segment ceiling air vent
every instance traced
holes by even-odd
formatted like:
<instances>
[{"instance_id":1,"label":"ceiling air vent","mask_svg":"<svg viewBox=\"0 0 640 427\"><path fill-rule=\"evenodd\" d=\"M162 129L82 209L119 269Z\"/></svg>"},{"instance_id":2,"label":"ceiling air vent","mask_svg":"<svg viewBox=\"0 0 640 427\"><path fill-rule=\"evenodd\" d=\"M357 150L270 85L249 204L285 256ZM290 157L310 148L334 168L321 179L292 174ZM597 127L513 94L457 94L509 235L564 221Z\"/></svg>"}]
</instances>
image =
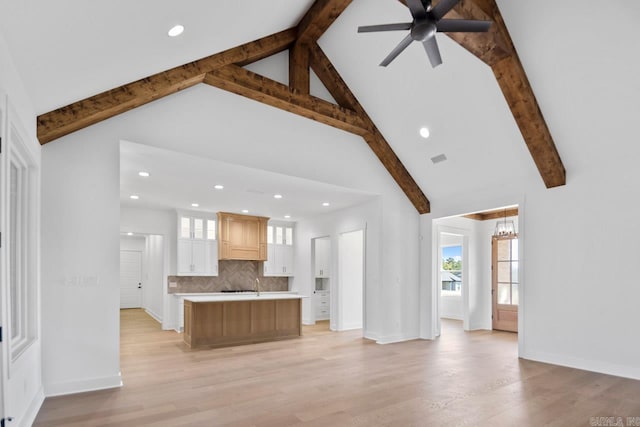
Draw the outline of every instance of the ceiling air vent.
<instances>
[{"instance_id":1,"label":"ceiling air vent","mask_svg":"<svg viewBox=\"0 0 640 427\"><path fill-rule=\"evenodd\" d=\"M444 153L431 158L431 161L435 164L445 161L447 158Z\"/></svg>"}]
</instances>

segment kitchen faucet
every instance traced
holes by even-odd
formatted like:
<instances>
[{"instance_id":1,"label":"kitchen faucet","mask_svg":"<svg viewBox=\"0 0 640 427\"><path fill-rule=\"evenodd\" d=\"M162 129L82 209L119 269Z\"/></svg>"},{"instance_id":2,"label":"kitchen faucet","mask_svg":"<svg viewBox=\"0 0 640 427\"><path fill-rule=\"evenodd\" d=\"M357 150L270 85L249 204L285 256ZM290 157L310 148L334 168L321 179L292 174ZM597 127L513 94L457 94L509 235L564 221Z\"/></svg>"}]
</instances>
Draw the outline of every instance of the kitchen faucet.
<instances>
[{"instance_id":1,"label":"kitchen faucet","mask_svg":"<svg viewBox=\"0 0 640 427\"><path fill-rule=\"evenodd\" d=\"M257 294L257 296L260 296L260 283L259 278L256 278L255 285L254 289Z\"/></svg>"}]
</instances>

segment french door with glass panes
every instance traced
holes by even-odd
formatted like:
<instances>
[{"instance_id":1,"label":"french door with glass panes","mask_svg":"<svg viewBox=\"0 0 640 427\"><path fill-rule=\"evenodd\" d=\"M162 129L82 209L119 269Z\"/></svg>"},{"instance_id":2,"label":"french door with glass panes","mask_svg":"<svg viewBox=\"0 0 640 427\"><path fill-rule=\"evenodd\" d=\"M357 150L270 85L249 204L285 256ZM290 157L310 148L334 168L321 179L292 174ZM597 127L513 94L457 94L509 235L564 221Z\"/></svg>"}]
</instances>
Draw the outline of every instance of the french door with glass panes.
<instances>
[{"instance_id":1,"label":"french door with glass panes","mask_svg":"<svg viewBox=\"0 0 640 427\"><path fill-rule=\"evenodd\" d=\"M518 315L519 293L518 269L519 265L518 248L518 241L517 237L498 238L493 237L492 242L492 319L493 329L514 332L518 332Z\"/></svg>"}]
</instances>

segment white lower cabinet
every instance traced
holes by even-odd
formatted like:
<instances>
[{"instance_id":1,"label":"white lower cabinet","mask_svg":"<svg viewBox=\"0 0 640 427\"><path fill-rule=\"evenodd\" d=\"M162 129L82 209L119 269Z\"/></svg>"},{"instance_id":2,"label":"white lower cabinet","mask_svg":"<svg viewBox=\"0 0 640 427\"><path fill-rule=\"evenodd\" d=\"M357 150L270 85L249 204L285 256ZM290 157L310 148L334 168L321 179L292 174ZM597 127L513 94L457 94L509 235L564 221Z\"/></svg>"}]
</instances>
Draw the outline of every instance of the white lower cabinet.
<instances>
[{"instance_id":1,"label":"white lower cabinet","mask_svg":"<svg viewBox=\"0 0 640 427\"><path fill-rule=\"evenodd\" d=\"M293 246L289 245L269 244L268 247L268 254L267 261L264 262L264 271L263 273L265 277L288 277L293 276Z\"/></svg>"},{"instance_id":2,"label":"white lower cabinet","mask_svg":"<svg viewBox=\"0 0 640 427\"><path fill-rule=\"evenodd\" d=\"M326 290L315 290L314 293L314 298L315 320L326 320L330 318L330 291Z\"/></svg>"},{"instance_id":3,"label":"white lower cabinet","mask_svg":"<svg viewBox=\"0 0 640 427\"><path fill-rule=\"evenodd\" d=\"M174 294L169 301L170 310L172 314L170 315L173 319L171 327L177 332L182 332L184 327L184 296Z\"/></svg>"}]
</instances>

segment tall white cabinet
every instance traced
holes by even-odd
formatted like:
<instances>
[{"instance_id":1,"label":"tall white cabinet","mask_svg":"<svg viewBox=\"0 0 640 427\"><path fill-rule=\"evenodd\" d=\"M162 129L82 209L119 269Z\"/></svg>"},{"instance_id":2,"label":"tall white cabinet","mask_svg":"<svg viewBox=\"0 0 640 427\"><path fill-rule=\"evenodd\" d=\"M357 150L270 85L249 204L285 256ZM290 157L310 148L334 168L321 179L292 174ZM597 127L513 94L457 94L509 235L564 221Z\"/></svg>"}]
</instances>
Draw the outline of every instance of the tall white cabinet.
<instances>
[{"instance_id":1,"label":"tall white cabinet","mask_svg":"<svg viewBox=\"0 0 640 427\"><path fill-rule=\"evenodd\" d=\"M315 266L314 268L315 284L313 297L315 317L316 320L325 320L330 319L330 275L331 253L331 242L329 237L324 238L318 238L314 239L315 256L314 261Z\"/></svg>"},{"instance_id":2,"label":"tall white cabinet","mask_svg":"<svg viewBox=\"0 0 640 427\"><path fill-rule=\"evenodd\" d=\"M178 212L177 219L178 228L177 255L177 275L182 276L218 276L218 246L216 238L216 223L215 214L186 212Z\"/></svg>"},{"instance_id":3,"label":"tall white cabinet","mask_svg":"<svg viewBox=\"0 0 640 427\"><path fill-rule=\"evenodd\" d=\"M320 238L315 240L315 278L330 278L330 238Z\"/></svg>"},{"instance_id":4,"label":"tall white cabinet","mask_svg":"<svg viewBox=\"0 0 640 427\"><path fill-rule=\"evenodd\" d=\"M264 263L264 271L263 273L265 277L290 277L294 275L294 249L293 240L294 226L290 223L282 223L271 221L267 227L267 250L268 254L267 259Z\"/></svg>"}]
</instances>

